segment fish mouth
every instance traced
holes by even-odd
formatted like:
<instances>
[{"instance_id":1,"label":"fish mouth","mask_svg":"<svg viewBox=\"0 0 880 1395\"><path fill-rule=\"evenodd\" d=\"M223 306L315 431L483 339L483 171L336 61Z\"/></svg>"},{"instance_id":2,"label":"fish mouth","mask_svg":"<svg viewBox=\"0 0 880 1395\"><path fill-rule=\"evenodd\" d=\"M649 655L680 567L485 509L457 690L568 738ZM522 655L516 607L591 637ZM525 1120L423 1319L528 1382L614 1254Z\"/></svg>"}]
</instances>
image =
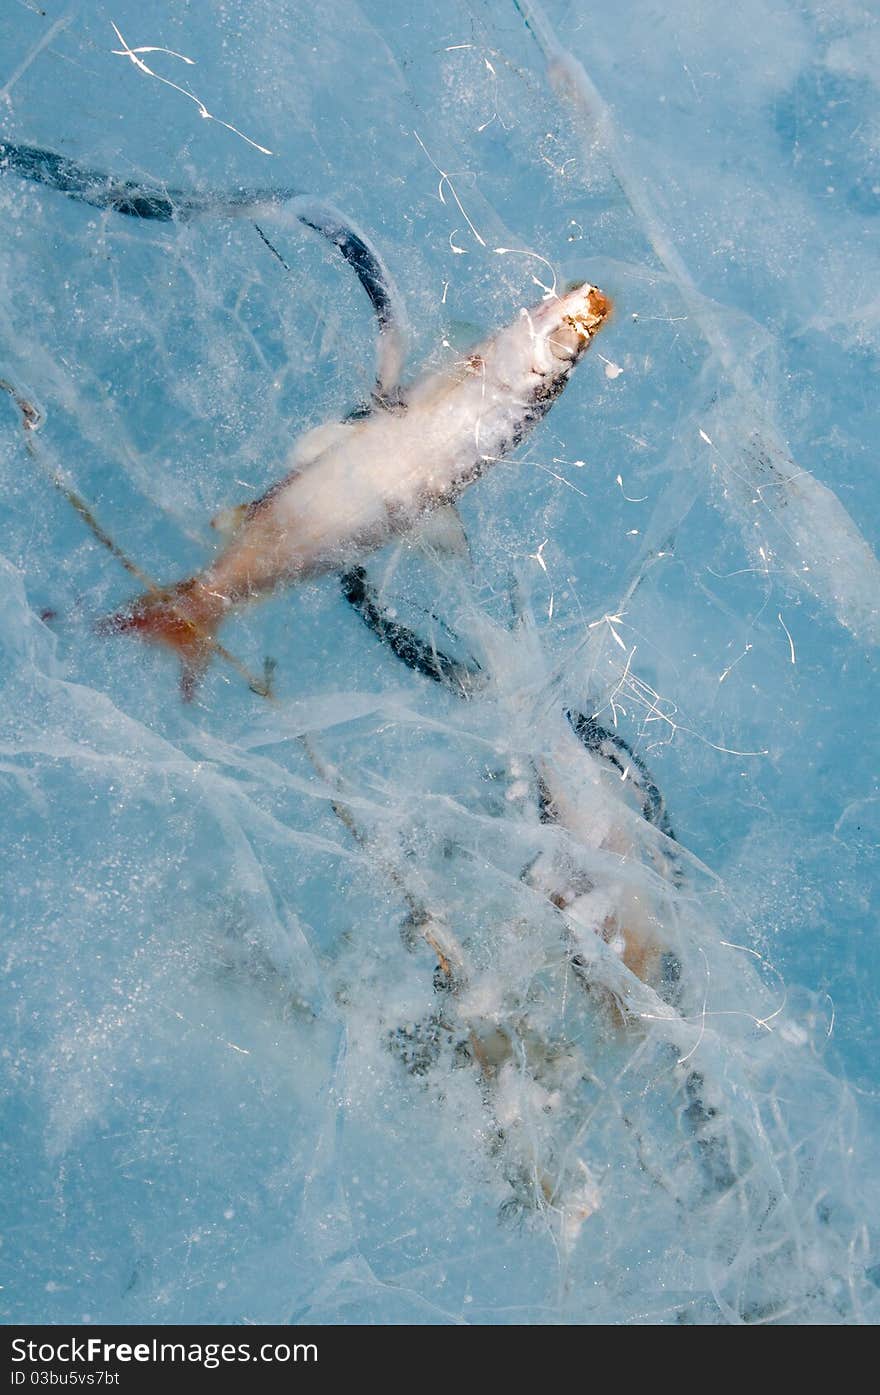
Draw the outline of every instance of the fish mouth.
<instances>
[{"instance_id":1,"label":"fish mouth","mask_svg":"<svg viewBox=\"0 0 880 1395\"><path fill-rule=\"evenodd\" d=\"M574 295L585 298L581 308L563 317L563 322L569 324L587 343L612 314L613 304L609 297L597 287L586 285L577 290Z\"/></svg>"},{"instance_id":2,"label":"fish mouth","mask_svg":"<svg viewBox=\"0 0 880 1395\"><path fill-rule=\"evenodd\" d=\"M563 362L575 360L587 349L593 337L602 327L612 313L612 302L605 293L588 283L583 283L563 297L561 303L556 305L557 323L546 335L548 345L554 358Z\"/></svg>"}]
</instances>

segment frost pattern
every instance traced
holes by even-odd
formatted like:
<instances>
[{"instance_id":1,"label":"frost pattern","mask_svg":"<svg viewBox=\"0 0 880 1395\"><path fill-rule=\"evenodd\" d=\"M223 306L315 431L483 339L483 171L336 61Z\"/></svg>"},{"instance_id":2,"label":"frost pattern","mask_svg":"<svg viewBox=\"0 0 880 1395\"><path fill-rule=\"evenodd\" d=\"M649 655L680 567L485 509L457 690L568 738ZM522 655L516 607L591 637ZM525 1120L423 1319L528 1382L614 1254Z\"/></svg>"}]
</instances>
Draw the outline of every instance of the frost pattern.
<instances>
[{"instance_id":1,"label":"frost pattern","mask_svg":"<svg viewBox=\"0 0 880 1395\"><path fill-rule=\"evenodd\" d=\"M586 276L614 296L618 315L529 445L464 496L470 563L390 549L368 567L382 613L479 677L456 687L411 671L359 621L332 578L276 597L232 622L228 647L255 673L274 660L277 703L265 703L231 670L213 672L196 707L182 708L162 657L93 630L133 589L27 448L13 400L0 401L6 529L0 584L5 884L3 1148L17 1165L2 1201L7 1321L876 1322L876 947L868 922L878 796L871 782L876 626L875 411L866 386L877 360L875 148L822 123L840 91L877 117L876 33L861 11L753 0L727 22L688 2L603 16L561 7L455 5L439 19L395 3L306 7L251 0L199 16L119 1L113 21L155 72L177 83L180 53L196 59L198 100L230 129L118 58L104 16L59 17L16 6L1 19L5 140L28 141L167 189L293 186L338 205L381 246L413 326L410 365L448 362L550 286ZM268 487L296 436L365 402L375 377L375 322L359 287L331 250L291 223L272 233L275 257L245 219L141 226L4 177L0 197L10 245L0 273L0 376L40 410L39 457L86 498L114 541L150 575L172 580L210 555L209 518Z\"/></svg>"}]
</instances>

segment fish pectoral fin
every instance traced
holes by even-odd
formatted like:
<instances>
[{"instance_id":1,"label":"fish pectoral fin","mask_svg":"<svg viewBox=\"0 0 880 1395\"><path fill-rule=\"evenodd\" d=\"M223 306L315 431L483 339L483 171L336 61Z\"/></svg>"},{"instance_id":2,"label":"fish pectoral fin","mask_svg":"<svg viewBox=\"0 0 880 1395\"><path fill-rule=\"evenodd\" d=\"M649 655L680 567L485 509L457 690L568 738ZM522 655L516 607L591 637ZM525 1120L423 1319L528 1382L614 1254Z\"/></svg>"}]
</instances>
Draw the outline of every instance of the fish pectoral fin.
<instances>
[{"instance_id":1,"label":"fish pectoral fin","mask_svg":"<svg viewBox=\"0 0 880 1395\"><path fill-rule=\"evenodd\" d=\"M229 539L236 534L247 518L249 508L249 504L240 504L219 511L210 521L211 527Z\"/></svg>"},{"instance_id":2,"label":"fish pectoral fin","mask_svg":"<svg viewBox=\"0 0 880 1395\"><path fill-rule=\"evenodd\" d=\"M460 517L454 505L450 504L432 510L423 516L418 523L407 535L409 545L428 556L429 560L436 560L436 556L449 557L470 562L471 558L468 540Z\"/></svg>"}]
</instances>

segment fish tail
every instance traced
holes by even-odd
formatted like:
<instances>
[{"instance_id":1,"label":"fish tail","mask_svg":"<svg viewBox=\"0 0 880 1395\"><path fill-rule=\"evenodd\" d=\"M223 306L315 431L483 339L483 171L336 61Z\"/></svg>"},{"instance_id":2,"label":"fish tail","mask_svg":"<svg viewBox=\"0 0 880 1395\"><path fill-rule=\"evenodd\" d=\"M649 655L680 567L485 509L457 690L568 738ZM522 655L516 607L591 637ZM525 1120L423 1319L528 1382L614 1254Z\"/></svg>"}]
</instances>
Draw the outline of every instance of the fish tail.
<instances>
[{"instance_id":1,"label":"fish tail","mask_svg":"<svg viewBox=\"0 0 880 1395\"><path fill-rule=\"evenodd\" d=\"M191 701L217 647L215 635L227 607L223 597L206 589L197 578L190 578L170 588L146 592L124 608L101 621L98 626L99 634L136 633L146 640L163 644L177 655L181 665L181 693L184 701Z\"/></svg>"}]
</instances>

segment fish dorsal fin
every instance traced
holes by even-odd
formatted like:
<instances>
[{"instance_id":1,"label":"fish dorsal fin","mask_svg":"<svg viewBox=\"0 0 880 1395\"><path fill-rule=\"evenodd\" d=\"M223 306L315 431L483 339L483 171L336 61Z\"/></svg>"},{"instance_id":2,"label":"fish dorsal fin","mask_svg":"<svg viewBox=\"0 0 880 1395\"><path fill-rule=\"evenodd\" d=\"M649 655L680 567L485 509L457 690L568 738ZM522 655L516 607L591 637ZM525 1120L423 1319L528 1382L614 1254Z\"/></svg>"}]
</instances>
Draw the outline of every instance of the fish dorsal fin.
<instances>
[{"instance_id":1,"label":"fish dorsal fin","mask_svg":"<svg viewBox=\"0 0 880 1395\"><path fill-rule=\"evenodd\" d=\"M345 440L349 433L356 428L357 423L333 421L318 426L308 431L294 443L287 458L287 479L315 461L328 450ZM253 504L243 503L219 511L211 520L211 526L228 539L234 536L248 517Z\"/></svg>"},{"instance_id":2,"label":"fish dorsal fin","mask_svg":"<svg viewBox=\"0 0 880 1395\"><path fill-rule=\"evenodd\" d=\"M450 504L433 509L425 514L407 536L408 544L433 560L438 556L470 561L471 557L469 545L461 519L454 505Z\"/></svg>"},{"instance_id":3,"label":"fish dorsal fin","mask_svg":"<svg viewBox=\"0 0 880 1395\"><path fill-rule=\"evenodd\" d=\"M318 426L308 431L295 442L288 456L287 463L289 471L296 471L311 463L328 450L342 443L360 424L356 421L333 421Z\"/></svg>"}]
</instances>

